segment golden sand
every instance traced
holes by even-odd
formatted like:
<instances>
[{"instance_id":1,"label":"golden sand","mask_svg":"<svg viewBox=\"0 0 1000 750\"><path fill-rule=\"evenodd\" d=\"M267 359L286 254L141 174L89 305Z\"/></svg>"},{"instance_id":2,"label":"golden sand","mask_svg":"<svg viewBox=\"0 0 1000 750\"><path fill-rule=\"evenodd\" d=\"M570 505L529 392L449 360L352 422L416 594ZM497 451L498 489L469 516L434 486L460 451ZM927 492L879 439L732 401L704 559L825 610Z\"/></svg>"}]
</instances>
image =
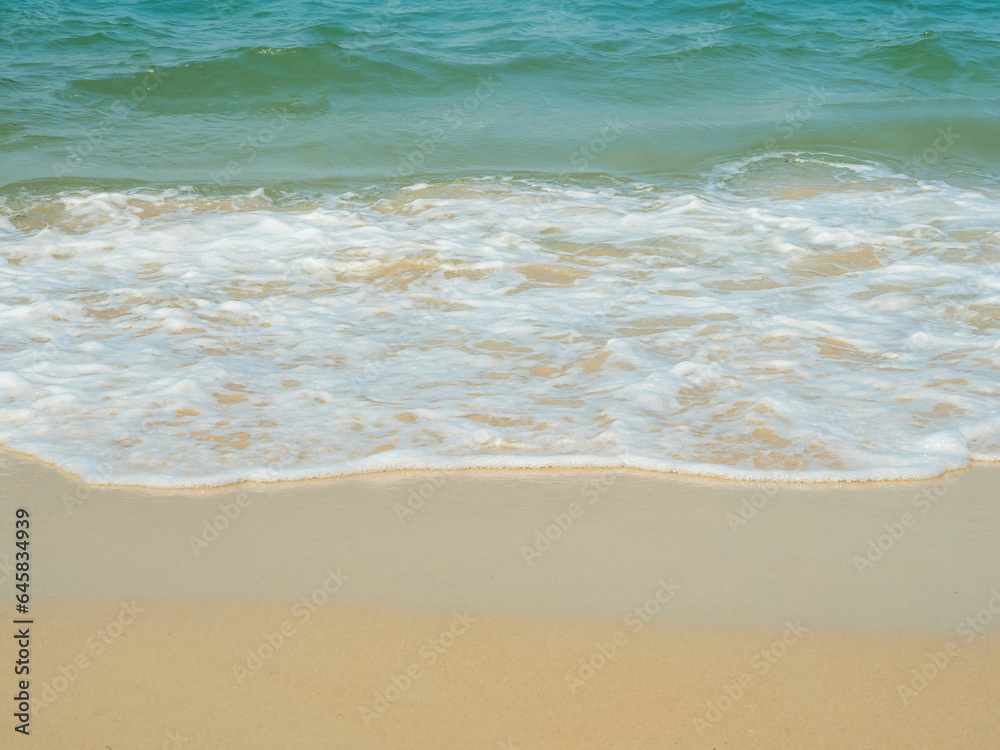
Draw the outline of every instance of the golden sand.
<instances>
[{"instance_id":1,"label":"golden sand","mask_svg":"<svg viewBox=\"0 0 1000 750\"><path fill-rule=\"evenodd\" d=\"M26 507L31 516L31 738L16 737L10 710L2 744L47 748L837 748L1000 748L1000 522L996 467L979 467L931 482L838 486L772 486L695 480L644 473L583 471L411 473L179 492L87 487L39 462L7 454L0 457L0 554L12 554L14 508ZM7 691L15 691L15 639L7 638L0 650ZM10 558L0 558L0 601L14 602Z\"/></svg>"},{"instance_id":2,"label":"golden sand","mask_svg":"<svg viewBox=\"0 0 1000 750\"><path fill-rule=\"evenodd\" d=\"M635 632L622 621L571 621L478 617L470 611L437 614L338 607L334 596L315 611L287 602L117 600L48 607L39 612L39 704L32 730L34 746L58 748L160 748L172 734L187 748L801 748L995 748L1000 746L997 705L1000 687L1000 642L995 638L969 642L954 638L840 632L818 628L788 635L787 628L704 628L651 622ZM913 687L913 669L926 669L951 640L960 647L930 679ZM114 624L130 608L142 608L120 631Z\"/></svg>"}]
</instances>

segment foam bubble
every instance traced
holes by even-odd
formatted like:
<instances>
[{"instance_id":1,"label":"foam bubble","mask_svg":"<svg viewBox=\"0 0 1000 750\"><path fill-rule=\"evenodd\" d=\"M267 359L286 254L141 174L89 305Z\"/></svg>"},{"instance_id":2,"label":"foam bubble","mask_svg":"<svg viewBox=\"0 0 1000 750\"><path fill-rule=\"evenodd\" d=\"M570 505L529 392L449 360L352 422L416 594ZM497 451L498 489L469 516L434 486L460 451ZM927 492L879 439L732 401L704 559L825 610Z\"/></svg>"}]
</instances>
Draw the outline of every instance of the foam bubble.
<instances>
[{"instance_id":1,"label":"foam bubble","mask_svg":"<svg viewBox=\"0 0 1000 750\"><path fill-rule=\"evenodd\" d=\"M485 467L627 467L771 481L852 481L927 477L1000 455L997 233L991 229L1000 204L996 195L908 179L878 166L800 154L814 183L808 190L754 173L763 156L722 167L693 190L645 185L584 187L510 180L413 185L399 191L272 204L262 193L207 204L189 191L70 194L47 200L0 225L0 342L5 360L0 378L0 441L8 449L34 454L92 482L176 487L325 476L391 469ZM48 227L31 226L33 212L47 217Z\"/></svg>"}]
</instances>

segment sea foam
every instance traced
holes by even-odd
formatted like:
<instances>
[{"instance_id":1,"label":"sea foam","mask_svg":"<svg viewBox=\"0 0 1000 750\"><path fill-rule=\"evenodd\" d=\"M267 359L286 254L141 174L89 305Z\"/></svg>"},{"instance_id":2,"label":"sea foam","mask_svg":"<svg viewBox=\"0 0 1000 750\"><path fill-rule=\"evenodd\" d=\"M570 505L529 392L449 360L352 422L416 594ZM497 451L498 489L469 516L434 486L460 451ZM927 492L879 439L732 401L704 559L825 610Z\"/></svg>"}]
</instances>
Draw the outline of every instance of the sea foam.
<instances>
[{"instance_id":1,"label":"sea foam","mask_svg":"<svg viewBox=\"0 0 1000 750\"><path fill-rule=\"evenodd\" d=\"M295 479L397 469L490 467L627 467L740 479L811 482L922 478L1000 457L1000 272L997 194L912 179L880 165L817 154L783 153L745 159L684 185L491 179L416 184L400 189L276 200L260 191L215 202L188 190L64 194L1 210L0 225L0 444L36 456L92 482L170 487Z\"/></svg>"}]
</instances>

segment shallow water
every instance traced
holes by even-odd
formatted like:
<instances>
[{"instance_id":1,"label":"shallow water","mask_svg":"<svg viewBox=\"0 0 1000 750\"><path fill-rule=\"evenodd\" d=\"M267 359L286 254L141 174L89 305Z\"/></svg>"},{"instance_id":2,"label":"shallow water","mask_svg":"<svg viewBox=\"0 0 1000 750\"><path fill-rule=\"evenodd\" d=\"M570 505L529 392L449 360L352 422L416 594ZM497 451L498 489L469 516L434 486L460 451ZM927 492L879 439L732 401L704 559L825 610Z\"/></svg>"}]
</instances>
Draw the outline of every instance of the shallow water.
<instances>
[{"instance_id":1,"label":"shallow water","mask_svg":"<svg viewBox=\"0 0 1000 750\"><path fill-rule=\"evenodd\" d=\"M302 477L419 466L622 465L744 478L820 481L922 477L1000 456L1000 294L995 90L1000 78L1000 16L985 3L603 3L436 4L382 3L174 4L170 6L33 3L3 11L0 91L0 442L98 482L175 485Z\"/></svg>"}]
</instances>

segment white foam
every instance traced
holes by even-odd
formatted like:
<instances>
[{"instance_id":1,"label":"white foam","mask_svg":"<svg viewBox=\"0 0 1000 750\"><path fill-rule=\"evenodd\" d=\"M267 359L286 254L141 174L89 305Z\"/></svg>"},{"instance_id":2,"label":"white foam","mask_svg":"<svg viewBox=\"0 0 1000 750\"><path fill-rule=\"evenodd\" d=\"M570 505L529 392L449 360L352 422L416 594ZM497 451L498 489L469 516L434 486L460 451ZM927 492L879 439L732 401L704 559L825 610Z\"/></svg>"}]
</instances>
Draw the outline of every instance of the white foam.
<instances>
[{"instance_id":1,"label":"white foam","mask_svg":"<svg viewBox=\"0 0 1000 750\"><path fill-rule=\"evenodd\" d=\"M890 170L807 154L812 180L821 164L832 176L826 189L802 193L749 172L767 161L758 156L720 170L699 189L562 187L506 180L414 186L377 199L346 194L307 208L269 205L262 192L236 198L237 209L206 206L186 191L62 195L60 225L28 231L0 216L0 283L0 443L37 456L96 483L191 486L340 475L393 469L497 467L626 467L768 481L853 481L931 477L978 460L1000 460L998 260L997 196L893 176Z\"/></svg>"}]
</instances>

